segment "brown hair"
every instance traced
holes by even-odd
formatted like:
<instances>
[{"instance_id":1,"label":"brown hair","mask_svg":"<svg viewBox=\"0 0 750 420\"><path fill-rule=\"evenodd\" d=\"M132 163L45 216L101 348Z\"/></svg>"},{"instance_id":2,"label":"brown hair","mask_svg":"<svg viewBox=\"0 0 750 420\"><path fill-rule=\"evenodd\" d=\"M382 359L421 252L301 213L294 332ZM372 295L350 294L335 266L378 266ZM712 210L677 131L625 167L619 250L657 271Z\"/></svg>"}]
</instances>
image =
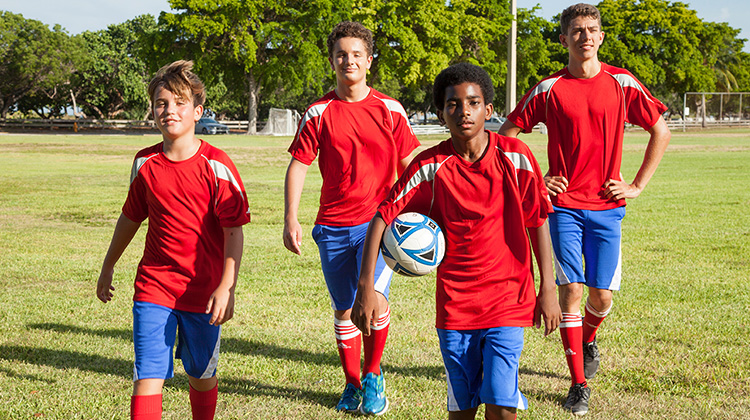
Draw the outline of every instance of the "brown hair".
<instances>
[{"instance_id":1,"label":"brown hair","mask_svg":"<svg viewBox=\"0 0 750 420\"><path fill-rule=\"evenodd\" d=\"M332 57L334 45L339 39L348 37L361 39L365 45L366 51L368 56L373 56L374 44L372 32L359 22L343 21L336 25L328 36L327 41L327 45L329 57Z\"/></svg>"},{"instance_id":2,"label":"brown hair","mask_svg":"<svg viewBox=\"0 0 750 420\"><path fill-rule=\"evenodd\" d=\"M193 61L179 60L170 64L163 66L155 75L150 82L148 88L149 97L153 101L157 89L162 86L167 90L178 96L185 98L191 97L194 107L204 104L206 98L204 85L197 75L192 72Z\"/></svg>"},{"instance_id":3,"label":"brown hair","mask_svg":"<svg viewBox=\"0 0 750 420\"><path fill-rule=\"evenodd\" d=\"M581 16L597 19L600 29L601 27L601 16L599 11L595 6L584 3L579 3L570 6L563 11L560 18L561 32L563 35L567 35L571 21L576 18Z\"/></svg>"}]
</instances>

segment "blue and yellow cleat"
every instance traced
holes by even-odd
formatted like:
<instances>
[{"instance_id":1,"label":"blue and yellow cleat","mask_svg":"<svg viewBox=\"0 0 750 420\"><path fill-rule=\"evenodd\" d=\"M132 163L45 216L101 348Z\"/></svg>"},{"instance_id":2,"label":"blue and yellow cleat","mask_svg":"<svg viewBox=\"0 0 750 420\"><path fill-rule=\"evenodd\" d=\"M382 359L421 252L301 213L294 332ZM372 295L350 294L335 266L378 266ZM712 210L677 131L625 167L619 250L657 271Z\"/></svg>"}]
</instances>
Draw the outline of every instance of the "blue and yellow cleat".
<instances>
[{"instance_id":1,"label":"blue and yellow cleat","mask_svg":"<svg viewBox=\"0 0 750 420\"><path fill-rule=\"evenodd\" d=\"M363 398L360 410L362 414L369 415L374 415L378 416L384 414L388 409L388 400L385 395L385 382L381 370L381 375L376 375L373 373L368 373L362 381L363 389Z\"/></svg>"},{"instance_id":2,"label":"blue and yellow cleat","mask_svg":"<svg viewBox=\"0 0 750 420\"><path fill-rule=\"evenodd\" d=\"M363 397L363 390L356 388L352 383L347 383L347 384L336 407L336 411L357 412L360 408Z\"/></svg>"}]
</instances>

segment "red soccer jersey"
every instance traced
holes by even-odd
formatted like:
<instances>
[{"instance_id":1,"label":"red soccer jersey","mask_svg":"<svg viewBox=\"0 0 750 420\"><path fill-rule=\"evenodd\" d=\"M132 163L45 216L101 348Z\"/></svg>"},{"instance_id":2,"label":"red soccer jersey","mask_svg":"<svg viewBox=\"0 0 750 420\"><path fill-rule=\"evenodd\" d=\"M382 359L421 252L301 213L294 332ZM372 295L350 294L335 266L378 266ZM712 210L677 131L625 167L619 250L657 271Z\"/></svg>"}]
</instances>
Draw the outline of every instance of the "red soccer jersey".
<instances>
[{"instance_id":1,"label":"red soccer jersey","mask_svg":"<svg viewBox=\"0 0 750 420\"><path fill-rule=\"evenodd\" d=\"M378 210L386 223L390 224L398 214L413 211L428 215L442 228L446 238L446 253L437 271L436 326L442 329L464 330L509 326L532 326L536 298L530 246L525 227L538 227L544 223L551 206L545 193L540 189L541 175L538 164L526 145L519 140L489 132L489 144L486 152L476 163L467 162L456 154L450 139L420 153L397 182Z\"/></svg>"},{"instance_id":2,"label":"red soccer jersey","mask_svg":"<svg viewBox=\"0 0 750 420\"><path fill-rule=\"evenodd\" d=\"M566 177L569 183L566 192L551 198L555 205L568 208L592 210L603 210L624 206L625 200L606 199L603 195L605 183L611 179L622 180L621 163L625 121L648 129L653 127L667 107L658 100L628 71L602 63L601 72L591 79L579 79L571 75L566 68L544 79L528 92L507 119L528 133L539 122L546 123L548 130L549 175Z\"/></svg>"},{"instance_id":3,"label":"red soccer jersey","mask_svg":"<svg viewBox=\"0 0 750 420\"><path fill-rule=\"evenodd\" d=\"M399 102L370 88L369 96L358 102L343 101L332 91L311 105L304 114L293 142L288 150L295 159L309 166L319 154L319 166L323 181L316 224L336 226L353 226L369 222L375 213L378 205L386 196L396 177L398 162L409 155L419 144L410 126L404 109Z\"/></svg>"},{"instance_id":4,"label":"red soccer jersey","mask_svg":"<svg viewBox=\"0 0 750 420\"><path fill-rule=\"evenodd\" d=\"M144 252L136 274L134 301L145 301L184 311L204 312L210 296L220 283L224 261L224 242L223 227L237 227L249 222L248 202L240 176L233 163L225 153L203 141L197 153L186 161L172 162L163 153L161 143L142 150L136 156L132 167L130 188L122 213L134 222L149 220Z\"/></svg>"}]
</instances>

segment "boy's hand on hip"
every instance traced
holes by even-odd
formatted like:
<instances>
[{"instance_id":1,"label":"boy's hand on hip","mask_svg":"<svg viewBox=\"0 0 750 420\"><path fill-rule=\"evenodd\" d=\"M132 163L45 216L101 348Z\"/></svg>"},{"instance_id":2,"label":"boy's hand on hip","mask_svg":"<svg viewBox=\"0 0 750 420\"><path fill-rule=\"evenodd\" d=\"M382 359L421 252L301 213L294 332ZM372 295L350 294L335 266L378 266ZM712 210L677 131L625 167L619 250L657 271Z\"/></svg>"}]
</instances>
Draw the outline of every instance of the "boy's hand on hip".
<instances>
[{"instance_id":1,"label":"boy's hand on hip","mask_svg":"<svg viewBox=\"0 0 750 420\"><path fill-rule=\"evenodd\" d=\"M633 184L629 184L623 181L621 181L610 179L604 186L604 194L606 198L615 200L635 198L639 196L642 190Z\"/></svg>"},{"instance_id":2,"label":"boy's hand on hip","mask_svg":"<svg viewBox=\"0 0 750 420\"><path fill-rule=\"evenodd\" d=\"M234 316L234 304L235 300L233 291L225 288L219 287L214 292L209 299L205 313L212 313L212 317L209 321L209 324L217 326L229 321Z\"/></svg>"},{"instance_id":3,"label":"boy's hand on hip","mask_svg":"<svg viewBox=\"0 0 750 420\"><path fill-rule=\"evenodd\" d=\"M552 196L556 196L559 194L564 193L567 189L568 184L568 180L563 176L554 176L546 175L544 178L544 182L549 194Z\"/></svg>"}]
</instances>

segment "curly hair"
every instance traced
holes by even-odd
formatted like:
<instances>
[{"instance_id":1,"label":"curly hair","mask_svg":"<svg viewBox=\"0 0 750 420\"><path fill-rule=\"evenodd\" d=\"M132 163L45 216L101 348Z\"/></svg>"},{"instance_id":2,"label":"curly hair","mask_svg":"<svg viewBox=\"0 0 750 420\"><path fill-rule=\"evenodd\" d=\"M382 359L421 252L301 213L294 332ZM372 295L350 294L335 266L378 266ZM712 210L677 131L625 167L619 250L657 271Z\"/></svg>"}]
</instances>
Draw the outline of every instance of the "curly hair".
<instances>
[{"instance_id":1,"label":"curly hair","mask_svg":"<svg viewBox=\"0 0 750 420\"><path fill-rule=\"evenodd\" d=\"M592 5L584 3L579 3L570 6L563 10L560 18L561 32L563 35L567 35L571 21L578 17L589 17L597 20L600 28L601 28L601 15L598 9Z\"/></svg>"},{"instance_id":2,"label":"curly hair","mask_svg":"<svg viewBox=\"0 0 750 420\"><path fill-rule=\"evenodd\" d=\"M148 94L152 102L156 91L159 87L163 87L174 94L186 98L191 97L194 107L204 104L206 97L204 84L197 75L192 72L193 62L184 60L178 60L159 69L150 82L148 86Z\"/></svg>"},{"instance_id":3,"label":"curly hair","mask_svg":"<svg viewBox=\"0 0 750 420\"><path fill-rule=\"evenodd\" d=\"M441 71L434 81L433 90L433 102L437 110L443 110L445 103L445 94L448 87L457 85L468 82L477 84L480 88L483 96L485 104L491 104L494 98L494 89L492 81L489 75L483 68L466 62L454 64Z\"/></svg>"},{"instance_id":4,"label":"curly hair","mask_svg":"<svg viewBox=\"0 0 750 420\"><path fill-rule=\"evenodd\" d=\"M343 21L336 25L328 36L327 41L327 45L329 57L332 57L334 45L339 39L348 37L361 39L365 46L368 57L373 55L374 45L373 36L372 32L359 22Z\"/></svg>"}]
</instances>

